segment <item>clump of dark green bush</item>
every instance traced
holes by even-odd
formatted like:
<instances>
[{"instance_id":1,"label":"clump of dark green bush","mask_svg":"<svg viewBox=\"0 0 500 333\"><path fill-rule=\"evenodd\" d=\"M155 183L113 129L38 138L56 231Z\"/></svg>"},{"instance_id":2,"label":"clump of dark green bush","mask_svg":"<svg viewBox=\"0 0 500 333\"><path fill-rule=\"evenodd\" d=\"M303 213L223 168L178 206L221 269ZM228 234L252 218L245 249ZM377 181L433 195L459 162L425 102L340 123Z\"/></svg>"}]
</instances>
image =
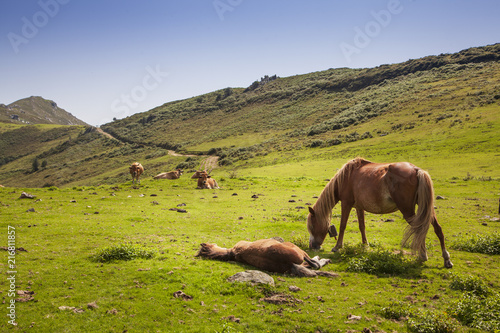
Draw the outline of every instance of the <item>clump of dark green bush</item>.
<instances>
[{"instance_id":1,"label":"clump of dark green bush","mask_svg":"<svg viewBox=\"0 0 500 333\"><path fill-rule=\"evenodd\" d=\"M222 148L212 151L219 156L219 166L227 166L232 164L235 162L242 160L247 160L256 156L262 153L263 147L262 145L255 145L250 147L230 148Z\"/></svg>"},{"instance_id":2,"label":"clump of dark green bush","mask_svg":"<svg viewBox=\"0 0 500 333\"><path fill-rule=\"evenodd\" d=\"M444 313L436 312L424 311L426 312L419 312L417 316L410 317L407 323L409 332L420 333L452 333L458 330L459 326L457 322L448 316Z\"/></svg>"},{"instance_id":3,"label":"clump of dark green bush","mask_svg":"<svg viewBox=\"0 0 500 333\"><path fill-rule=\"evenodd\" d=\"M392 320L407 320L407 325L410 332L426 333L429 332L441 332L445 333L459 331L460 324L469 328L476 329L488 332L500 332L500 294L494 294L493 296L491 291L481 279L470 275L466 276L462 276L452 275L452 280L450 284L450 288L456 290L465 291L459 299L452 303L445 312L427 311L418 310L414 308L406 302L395 302L386 307L382 308L379 312L384 318Z\"/></svg>"},{"instance_id":4,"label":"clump of dark green bush","mask_svg":"<svg viewBox=\"0 0 500 333\"><path fill-rule=\"evenodd\" d=\"M330 139L326 141L326 145L328 146L332 146L341 144L343 142L339 139Z\"/></svg>"},{"instance_id":5,"label":"clump of dark green bush","mask_svg":"<svg viewBox=\"0 0 500 333\"><path fill-rule=\"evenodd\" d=\"M415 311L414 310L408 303L402 302L395 302L390 305L381 309L380 313L384 318L394 320L400 320L407 319L411 316L413 316Z\"/></svg>"},{"instance_id":6,"label":"clump of dark green bush","mask_svg":"<svg viewBox=\"0 0 500 333\"><path fill-rule=\"evenodd\" d=\"M456 331L460 327L454 319L449 317L446 313L425 311L418 310L414 308L406 302L395 302L381 309L380 313L384 318L392 320L407 320L407 324L409 332L422 333L451 333Z\"/></svg>"},{"instance_id":7,"label":"clump of dark green bush","mask_svg":"<svg viewBox=\"0 0 500 333\"><path fill-rule=\"evenodd\" d=\"M319 139L315 140L314 140L309 144L309 148L310 147L312 148L321 147L325 145L325 142L323 140Z\"/></svg>"},{"instance_id":8,"label":"clump of dark green bush","mask_svg":"<svg viewBox=\"0 0 500 333\"><path fill-rule=\"evenodd\" d=\"M318 124L313 125L307 129L308 136L312 136L327 132L345 128L357 123L366 121L383 113L388 107L388 103L378 103L372 102L370 103L364 103L355 105L344 110L330 119L324 121Z\"/></svg>"},{"instance_id":9,"label":"clump of dark green bush","mask_svg":"<svg viewBox=\"0 0 500 333\"><path fill-rule=\"evenodd\" d=\"M414 269L418 268L418 263L409 257L404 256L402 252L396 253L382 249L377 249L374 251L368 251L364 253L359 257L351 258L348 264L347 271L356 272L362 272L370 274L383 275L399 275L411 272Z\"/></svg>"},{"instance_id":10,"label":"clump of dark green bush","mask_svg":"<svg viewBox=\"0 0 500 333\"><path fill-rule=\"evenodd\" d=\"M200 159L195 157L189 157L183 162L179 163L176 167L176 169L181 169L185 170L192 169L197 169L200 164Z\"/></svg>"},{"instance_id":11,"label":"clump of dark green bush","mask_svg":"<svg viewBox=\"0 0 500 333\"><path fill-rule=\"evenodd\" d=\"M500 331L500 295L496 294L496 295L484 298L471 293L464 293L461 298L452 305L449 310L452 314L454 318L458 319L465 326L472 328L480 329L489 332L496 332Z\"/></svg>"},{"instance_id":12,"label":"clump of dark green bush","mask_svg":"<svg viewBox=\"0 0 500 333\"><path fill-rule=\"evenodd\" d=\"M129 261L127 260L142 259L149 259L154 258L156 254L155 250L145 248L141 246L129 243L120 244L114 245L98 250L95 254L91 256L91 260L96 262L105 263L120 260Z\"/></svg>"},{"instance_id":13,"label":"clump of dark green bush","mask_svg":"<svg viewBox=\"0 0 500 333\"><path fill-rule=\"evenodd\" d=\"M500 234L488 235L478 235L474 234L468 238L461 237L460 241L456 241L451 244L451 248L457 250L469 252L488 254L493 255L500 254Z\"/></svg>"},{"instance_id":14,"label":"clump of dark green bush","mask_svg":"<svg viewBox=\"0 0 500 333\"><path fill-rule=\"evenodd\" d=\"M344 260L349 260L351 257L365 255L368 249L368 247L364 244L360 243L353 245L349 243L345 243L341 249L340 248L339 252L341 256ZM370 244L371 247L376 247L370 243Z\"/></svg>"},{"instance_id":15,"label":"clump of dark green bush","mask_svg":"<svg viewBox=\"0 0 500 333\"><path fill-rule=\"evenodd\" d=\"M450 284L450 289L468 292L480 297L485 297L491 293L490 289L483 280L478 277L470 275L465 276L453 275L452 280Z\"/></svg>"}]
</instances>

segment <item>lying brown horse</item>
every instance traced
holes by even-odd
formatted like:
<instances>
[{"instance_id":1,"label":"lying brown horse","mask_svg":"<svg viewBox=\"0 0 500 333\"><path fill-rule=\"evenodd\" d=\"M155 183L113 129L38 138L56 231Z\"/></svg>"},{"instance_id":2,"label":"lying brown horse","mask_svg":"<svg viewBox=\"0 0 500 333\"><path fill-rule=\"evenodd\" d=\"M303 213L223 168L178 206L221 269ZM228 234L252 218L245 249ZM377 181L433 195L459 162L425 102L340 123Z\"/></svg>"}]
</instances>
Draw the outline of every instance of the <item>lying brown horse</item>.
<instances>
[{"instance_id":1,"label":"lying brown horse","mask_svg":"<svg viewBox=\"0 0 500 333\"><path fill-rule=\"evenodd\" d=\"M418 251L422 260L427 260L425 241L429 226L432 225L440 242L445 268L453 267L449 254L445 247L444 235L441 227L437 221L434 210L434 193L432 181L427 172L407 162L385 164L373 163L361 158L357 158L345 164L323 190L314 206L309 208L309 213L307 224L310 235L310 248L319 249L327 234L331 229L330 222L332 215L332 210L338 201L341 201L341 220L338 240L332 251L336 251L342 247L344 234L350 212L353 206L356 210L363 244L367 244L365 229L365 218L364 211L377 214L391 213L400 210L409 225L405 231L402 244L411 243L412 251ZM415 215L415 204L418 204L418 209Z\"/></svg>"},{"instance_id":2,"label":"lying brown horse","mask_svg":"<svg viewBox=\"0 0 500 333\"><path fill-rule=\"evenodd\" d=\"M299 276L310 277L319 275L323 276L334 277L338 276L336 273L315 271L311 269L318 269L331 262L329 259L319 259L319 257L310 258L308 254L292 243L288 242L280 242L274 239L263 239L252 242L244 241L238 242L234 247L229 249L220 247L214 244L203 243L196 256L199 256L211 259L225 261L234 261L244 263L269 272L288 273Z\"/></svg>"},{"instance_id":3,"label":"lying brown horse","mask_svg":"<svg viewBox=\"0 0 500 333\"><path fill-rule=\"evenodd\" d=\"M199 179L202 173L207 172L205 171L197 170L191 177L191 179Z\"/></svg>"},{"instance_id":4,"label":"lying brown horse","mask_svg":"<svg viewBox=\"0 0 500 333\"><path fill-rule=\"evenodd\" d=\"M132 175L133 185L137 179L137 182L140 183L139 176L144 172L144 168L143 167L140 163L136 162L129 167L130 174Z\"/></svg>"}]
</instances>

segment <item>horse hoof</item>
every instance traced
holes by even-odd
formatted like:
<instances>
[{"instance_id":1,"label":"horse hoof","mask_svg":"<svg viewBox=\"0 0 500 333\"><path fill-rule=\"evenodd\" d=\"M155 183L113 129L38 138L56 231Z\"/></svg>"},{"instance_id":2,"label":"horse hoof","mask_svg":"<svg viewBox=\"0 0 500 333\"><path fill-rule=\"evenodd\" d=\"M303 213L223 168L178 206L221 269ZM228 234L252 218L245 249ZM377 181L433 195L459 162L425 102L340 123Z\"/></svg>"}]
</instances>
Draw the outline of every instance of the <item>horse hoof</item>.
<instances>
[{"instance_id":1,"label":"horse hoof","mask_svg":"<svg viewBox=\"0 0 500 333\"><path fill-rule=\"evenodd\" d=\"M335 247L333 248L332 248L331 252L338 252L339 249Z\"/></svg>"},{"instance_id":2,"label":"horse hoof","mask_svg":"<svg viewBox=\"0 0 500 333\"><path fill-rule=\"evenodd\" d=\"M453 263L449 260L446 260L444 264L445 268L451 268L453 267Z\"/></svg>"}]
</instances>

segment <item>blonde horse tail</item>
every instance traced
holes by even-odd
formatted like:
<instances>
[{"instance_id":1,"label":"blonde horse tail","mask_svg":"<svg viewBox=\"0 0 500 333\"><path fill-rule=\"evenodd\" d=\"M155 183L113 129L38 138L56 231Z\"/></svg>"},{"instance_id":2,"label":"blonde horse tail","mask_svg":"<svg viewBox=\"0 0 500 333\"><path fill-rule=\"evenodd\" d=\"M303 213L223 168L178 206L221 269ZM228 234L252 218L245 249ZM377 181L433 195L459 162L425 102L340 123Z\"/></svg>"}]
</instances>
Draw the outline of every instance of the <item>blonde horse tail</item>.
<instances>
[{"instance_id":1,"label":"blonde horse tail","mask_svg":"<svg viewBox=\"0 0 500 333\"><path fill-rule=\"evenodd\" d=\"M418 185L415 202L418 205L417 214L408 219L408 225L405 230L403 238L402 245L404 246L411 242L410 246L413 251L422 254L426 254L425 242L426 236L430 225L435 216L434 207L434 195L433 184L430 175L425 171L420 169L417 171Z\"/></svg>"}]
</instances>

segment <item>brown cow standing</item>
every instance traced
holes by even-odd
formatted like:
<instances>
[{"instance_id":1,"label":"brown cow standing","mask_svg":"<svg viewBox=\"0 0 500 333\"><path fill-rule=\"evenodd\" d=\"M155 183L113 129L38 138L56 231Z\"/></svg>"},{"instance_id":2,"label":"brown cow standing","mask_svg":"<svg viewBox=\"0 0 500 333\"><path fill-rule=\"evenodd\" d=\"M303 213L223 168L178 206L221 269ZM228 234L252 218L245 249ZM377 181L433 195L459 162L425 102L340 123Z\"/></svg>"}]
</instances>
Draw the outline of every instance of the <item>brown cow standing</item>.
<instances>
[{"instance_id":1,"label":"brown cow standing","mask_svg":"<svg viewBox=\"0 0 500 333\"><path fill-rule=\"evenodd\" d=\"M133 182L134 185L135 183L136 179L138 183L140 183L139 176L144 172L144 168L140 163L136 162L130 165L129 170L131 174Z\"/></svg>"},{"instance_id":2,"label":"brown cow standing","mask_svg":"<svg viewBox=\"0 0 500 333\"><path fill-rule=\"evenodd\" d=\"M155 179L179 179L182 174L183 174L183 170L181 169L176 169L176 170L168 172L161 173L153 177Z\"/></svg>"},{"instance_id":3,"label":"brown cow standing","mask_svg":"<svg viewBox=\"0 0 500 333\"><path fill-rule=\"evenodd\" d=\"M319 259L319 257L310 258L307 253L292 243L288 242L280 242L274 239L263 239L252 242L244 241L238 242L235 246L229 249L220 247L215 244L203 243L200 249L196 255L210 259L225 261L234 261L244 263L269 272L288 273L298 276L305 277L311 277L319 275L323 276L334 277L338 276L336 273L315 271L311 269L318 269L331 262L330 259Z\"/></svg>"}]
</instances>

